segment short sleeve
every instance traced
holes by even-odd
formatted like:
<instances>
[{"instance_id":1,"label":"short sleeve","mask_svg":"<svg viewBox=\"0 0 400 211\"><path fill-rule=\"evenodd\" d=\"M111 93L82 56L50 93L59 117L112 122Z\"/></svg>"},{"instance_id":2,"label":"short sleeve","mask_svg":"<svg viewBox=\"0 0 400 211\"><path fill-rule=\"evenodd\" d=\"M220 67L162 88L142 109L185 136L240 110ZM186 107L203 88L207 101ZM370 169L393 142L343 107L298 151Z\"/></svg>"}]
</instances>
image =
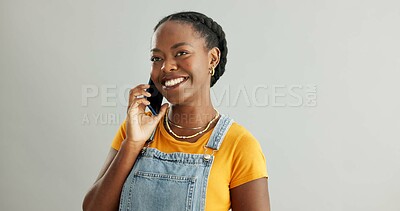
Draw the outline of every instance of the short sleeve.
<instances>
[{"instance_id":1,"label":"short sleeve","mask_svg":"<svg viewBox=\"0 0 400 211\"><path fill-rule=\"evenodd\" d=\"M230 188L233 188L243 184L259 178L268 177L266 162L266 160L259 143L249 132L247 132L237 139L233 160L232 167L232 173L231 177Z\"/></svg>"},{"instance_id":2,"label":"short sleeve","mask_svg":"<svg viewBox=\"0 0 400 211\"><path fill-rule=\"evenodd\" d=\"M124 120L121 124L112 142L111 147L115 149L115 150L119 150L121 146L123 140L125 140L126 136L126 120Z\"/></svg>"}]
</instances>

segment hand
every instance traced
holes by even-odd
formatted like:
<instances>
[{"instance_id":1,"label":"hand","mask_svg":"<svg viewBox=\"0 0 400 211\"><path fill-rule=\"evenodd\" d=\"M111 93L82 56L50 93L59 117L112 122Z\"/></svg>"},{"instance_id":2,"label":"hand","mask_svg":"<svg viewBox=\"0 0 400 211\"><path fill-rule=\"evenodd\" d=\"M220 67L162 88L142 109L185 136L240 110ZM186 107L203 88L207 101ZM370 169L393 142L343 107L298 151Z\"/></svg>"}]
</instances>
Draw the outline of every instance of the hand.
<instances>
[{"instance_id":1,"label":"hand","mask_svg":"<svg viewBox=\"0 0 400 211\"><path fill-rule=\"evenodd\" d=\"M164 115L168 106L167 102L162 106L158 115L156 116L149 116L145 114L145 107L151 103L145 98L143 96L149 97L152 95L145 90L151 86L147 84L142 84L135 87L130 90L129 99L129 105L127 113L126 126L126 140L135 142L136 143L145 143L151 135L153 131L156 127L158 123Z\"/></svg>"}]
</instances>

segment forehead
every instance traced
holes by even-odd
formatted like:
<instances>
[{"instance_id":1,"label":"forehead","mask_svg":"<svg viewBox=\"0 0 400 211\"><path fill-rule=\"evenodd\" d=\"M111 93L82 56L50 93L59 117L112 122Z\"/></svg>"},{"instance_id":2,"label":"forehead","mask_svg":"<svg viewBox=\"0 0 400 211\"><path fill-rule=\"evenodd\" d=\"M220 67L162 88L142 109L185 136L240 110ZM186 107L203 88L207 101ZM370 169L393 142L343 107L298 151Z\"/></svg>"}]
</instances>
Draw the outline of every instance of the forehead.
<instances>
[{"instance_id":1,"label":"forehead","mask_svg":"<svg viewBox=\"0 0 400 211\"><path fill-rule=\"evenodd\" d=\"M167 21L160 25L154 33L152 37L152 43L151 41L152 48L169 48L175 44L185 42L192 44L194 46L199 46L204 47L204 40L193 28L191 24L182 22L172 21Z\"/></svg>"}]
</instances>

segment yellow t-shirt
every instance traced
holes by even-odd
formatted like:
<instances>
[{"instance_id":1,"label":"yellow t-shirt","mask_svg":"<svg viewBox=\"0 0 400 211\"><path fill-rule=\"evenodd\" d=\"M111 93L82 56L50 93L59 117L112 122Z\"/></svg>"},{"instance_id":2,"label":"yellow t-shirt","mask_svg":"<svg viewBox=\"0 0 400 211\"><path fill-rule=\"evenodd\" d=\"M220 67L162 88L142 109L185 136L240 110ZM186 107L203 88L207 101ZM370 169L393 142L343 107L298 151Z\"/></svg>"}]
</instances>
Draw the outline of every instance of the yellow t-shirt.
<instances>
[{"instance_id":1,"label":"yellow t-shirt","mask_svg":"<svg viewBox=\"0 0 400 211\"><path fill-rule=\"evenodd\" d=\"M253 137L251 133L238 123L234 122L228 131L221 145L219 150L215 152L215 158L210 172L207 189L206 198L206 211L228 211L231 205L230 196L230 189L259 178L268 177L265 158L261 148L257 140ZM163 125L163 117L158 125L155 133L154 140L149 147L156 148L164 153L181 152L199 154L204 154L204 145L206 145L213 131L211 130L204 134L194 143L185 142L176 140L166 131ZM124 120L113 140L111 147L118 150L126 136L126 120Z\"/></svg>"}]
</instances>

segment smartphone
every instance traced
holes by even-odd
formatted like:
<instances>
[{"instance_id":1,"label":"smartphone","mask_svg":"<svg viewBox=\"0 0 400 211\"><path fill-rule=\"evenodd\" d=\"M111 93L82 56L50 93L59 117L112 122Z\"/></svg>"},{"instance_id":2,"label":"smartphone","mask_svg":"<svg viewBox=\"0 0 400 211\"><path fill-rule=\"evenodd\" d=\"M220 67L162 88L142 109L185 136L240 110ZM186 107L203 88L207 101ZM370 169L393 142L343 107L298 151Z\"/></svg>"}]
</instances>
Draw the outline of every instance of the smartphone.
<instances>
[{"instance_id":1,"label":"smartphone","mask_svg":"<svg viewBox=\"0 0 400 211\"><path fill-rule=\"evenodd\" d=\"M151 97L147 97L147 99L150 103L150 105L148 105L149 110L151 111L153 115L157 115L159 113L163 99L163 95L158 90L154 84L150 77L148 84L151 86L146 91L150 93L151 95Z\"/></svg>"}]
</instances>

